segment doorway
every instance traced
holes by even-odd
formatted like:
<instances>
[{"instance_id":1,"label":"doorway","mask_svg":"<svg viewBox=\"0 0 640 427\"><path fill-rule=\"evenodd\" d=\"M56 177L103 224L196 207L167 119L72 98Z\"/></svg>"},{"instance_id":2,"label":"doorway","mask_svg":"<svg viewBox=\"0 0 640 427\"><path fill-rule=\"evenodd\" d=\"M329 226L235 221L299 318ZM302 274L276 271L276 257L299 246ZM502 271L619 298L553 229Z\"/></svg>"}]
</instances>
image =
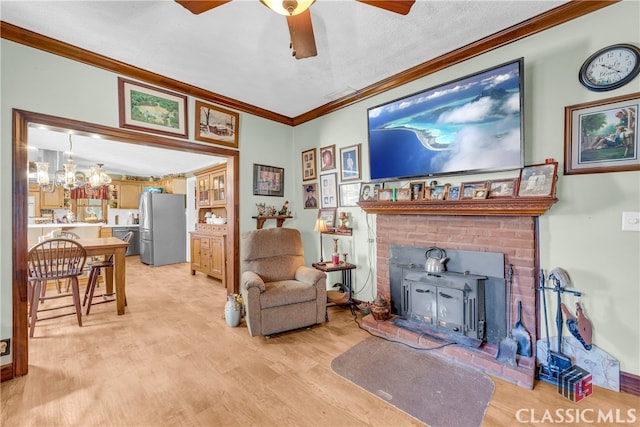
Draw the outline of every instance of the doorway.
<instances>
[{"instance_id":1,"label":"doorway","mask_svg":"<svg viewBox=\"0 0 640 427\"><path fill-rule=\"evenodd\" d=\"M100 135L105 138L132 144L205 154L226 158L228 183L226 207L227 211L228 227L226 278L227 293L238 293L239 260L236 255L239 251L239 207L236 201L237 190L239 181L239 151L209 145L202 145L192 142L151 135L48 115L13 109L12 150L13 157L12 172L12 238L14 242L12 252L12 301L13 361L9 368L3 367L1 381L28 374L28 345L26 273L26 261L28 249L27 233L28 203L28 180L25 172L28 168L28 126L35 124L82 133Z\"/></svg>"}]
</instances>

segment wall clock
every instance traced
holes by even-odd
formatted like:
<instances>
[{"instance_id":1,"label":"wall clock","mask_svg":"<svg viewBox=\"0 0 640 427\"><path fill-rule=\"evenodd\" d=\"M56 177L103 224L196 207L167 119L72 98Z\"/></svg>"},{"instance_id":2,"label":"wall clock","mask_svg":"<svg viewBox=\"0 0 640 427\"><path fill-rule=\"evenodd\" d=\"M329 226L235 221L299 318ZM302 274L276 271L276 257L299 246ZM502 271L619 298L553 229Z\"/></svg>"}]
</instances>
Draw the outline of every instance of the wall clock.
<instances>
[{"instance_id":1,"label":"wall clock","mask_svg":"<svg viewBox=\"0 0 640 427\"><path fill-rule=\"evenodd\" d=\"M594 91L609 91L623 86L635 78L640 72L640 48L629 44L616 44L604 48L596 52L587 59L579 70L579 81L588 89Z\"/></svg>"}]
</instances>

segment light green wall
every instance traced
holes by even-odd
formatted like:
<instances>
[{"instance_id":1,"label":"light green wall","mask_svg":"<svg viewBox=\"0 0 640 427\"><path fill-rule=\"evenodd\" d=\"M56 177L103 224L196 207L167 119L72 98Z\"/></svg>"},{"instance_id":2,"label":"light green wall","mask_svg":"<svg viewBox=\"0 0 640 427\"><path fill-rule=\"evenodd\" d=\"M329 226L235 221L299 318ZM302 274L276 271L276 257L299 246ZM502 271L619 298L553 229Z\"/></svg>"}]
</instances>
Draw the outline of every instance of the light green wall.
<instances>
[{"instance_id":1,"label":"light green wall","mask_svg":"<svg viewBox=\"0 0 640 427\"><path fill-rule=\"evenodd\" d=\"M626 211L640 211L640 172L628 172L564 176L564 107L640 91L640 76L625 87L606 93L590 92L580 85L577 79L578 70L587 57L604 46L623 42L639 44L638 21L640 1L626 1L496 50L294 128L294 137L298 151L335 144L336 149L358 143L363 144L363 182L369 177L367 149L366 108L441 84L519 57L525 57L525 164L543 163L546 158L554 158L560 163L557 190L559 202L540 218L540 243L541 265L547 272L555 267L562 267L571 275L573 289L584 293L582 304L586 315L592 321L595 344L620 360L623 371L640 375L640 266L640 232L621 232L621 212ZM350 212L354 229L355 263L360 267L374 264L375 254L370 249L367 216L360 208L339 208ZM375 283L375 270L371 278L368 268L358 268L356 278L357 298L371 299ZM517 172L441 178L437 181L453 183L517 176ZM310 224L314 213L304 211L303 223ZM368 222L375 225L375 215L369 215ZM564 298L565 303L573 301L567 294Z\"/></svg>"},{"instance_id":2,"label":"light green wall","mask_svg":"<svg viewBox=\"0 0 640 427\"><path fill-rule=\"evenodd\" d=\"M624 42L638 43L638 21L640 2L632 0L620 3L494 51L294 128L246 114L240 116L240 230L255 229L255 203L262 202L279 206L285 199L290 201L295 218L285 224L301 230L308 264L318 259L318 234L312 230L318 210L302 208L301 152L305 150L335 144L337 156L341 147L362 143L362 162L363 182L369 177L366 126L366 108L520 57L525 59L525 112L526 164L536 164L551 156L559 161L558 202L540 220L542 267L548 270L557 266L567 269L573 281L573 288L584 293L583 306L594 327L594 343L620 360L622 371L640 375L640 290L640 234L620 231L621 211L640 211L640 172L563 176L564 106L572 105L640 91L640 77L621 89L606 93L589 92L577 82L577 72L584 59L603 46ZM0 247L1 337L11 336L11 117L11 109L16 108L117 127L117 75L2 40L1 48L2 142L0 150L0 229L3 238ZM339 208L350 212L355 236L340 241L350 260L358 265L355 283L358 297L367 301L375 298L375 256L370 229L375 230L375 216L367 216L358 208ZM285 198L252 196L252 167L254 163L285 167ZM503 174L467 176L441 180L454 183L514 175ZM331 238L324 237L324 252L326 258L332 246ZM329 283L340 280L338 276L330 276ZM193 98L188 111L193 118Z\"/></svg>"}]
</instances>

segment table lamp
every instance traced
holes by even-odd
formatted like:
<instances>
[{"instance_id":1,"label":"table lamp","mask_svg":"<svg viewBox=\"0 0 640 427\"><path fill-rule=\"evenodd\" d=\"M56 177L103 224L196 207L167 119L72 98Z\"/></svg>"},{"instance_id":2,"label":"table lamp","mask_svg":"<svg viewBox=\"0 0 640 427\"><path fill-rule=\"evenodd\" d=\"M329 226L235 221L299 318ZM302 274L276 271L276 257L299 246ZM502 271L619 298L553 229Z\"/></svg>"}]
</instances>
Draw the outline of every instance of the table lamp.
<instances>
[{"instance_id":1,"label":"table lamp","mask_svg":"<svg viewBox=\"0 0 640 427\"><path fill-rule=\"evenodd\" d=\"M324 263L323 257L322 244L322 234L328 231L325 220L322 218L318 218L315 224L314 231L319 232L320 234L320 264Z\"/></svg>"}]
</instances>

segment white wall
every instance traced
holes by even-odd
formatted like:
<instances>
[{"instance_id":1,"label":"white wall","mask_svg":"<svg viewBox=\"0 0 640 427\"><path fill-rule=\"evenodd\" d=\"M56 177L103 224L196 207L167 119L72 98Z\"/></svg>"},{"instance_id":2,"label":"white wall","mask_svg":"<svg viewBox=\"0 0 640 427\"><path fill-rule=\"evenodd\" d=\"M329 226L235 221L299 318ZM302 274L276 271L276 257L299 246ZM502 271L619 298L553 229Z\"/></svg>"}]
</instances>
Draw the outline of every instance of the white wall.
<instances>
[{"instance_id":1,"label":"white wall","mask_svg":"<svg viewBox=\"0 0 640 427\"><path fill-rule=\"evenodd\" d=\"M369 177L366 126L366 108L523 56L525 61L525 86L526 164L540 163L552 156L563 166L564 134L564 106L640 91L640 77L621 89L605 93L589 92L577 82L577 73L583 61L593 52L607 45L625 42L638 43L638 21L640 2L626 0L597 12L507 46L294 128L246 114L240 116L240 231L255 229L255 203L263 202L277 206L289 199L295 217L284 224L301 230L308 264L318 259L319 236L312 230L318 210L302 209L301 151L336 144L336 149L361 143L363 181ZM540 221L542 267L548 270L557 266L565 268L572 277L574 288L584 293L583 306L594 327L594 343L620 360L622 371L640 375L640 296L639 285L640 234L620 231L621 211L640 211L640 172L630 172L566 176L560 172L557 195L560 200ZM117 78L115 74L2 40L1 87L2 92L0 162L0 228L2 239L0 246L0 302L1 338L11 336L11 150L11 109L16 108L114 127L118 127ZM359 298L370 300L374 298L375 276L368 223L373 224L376 218L364 214L359 208L347 208L353 219L354 236L350 240L351 260L358 265L355 283ZM254 163L285 167L285 198L252 196L252 167ZM510 175L506 173L498 175L464 176L464 181ZM325 237L325 254L329 253L332 239ZM193 98L189 98L189 115L193 117ZM463 179L450 179L455 184ZM2 364L12 359L4 357Z\"/></svg>"},{"instance_id":2,"label":"white wall","mask_svg":"<svg viewBox=\"0 0 640 427\"><path fill-rule=\"evenodd\" d=\"M543 163L546 158L554 158L560 163L557 190L559 202L540 218L540 248L542 268L548 271L557 266L568 270L572 280L572 289L583 292L582 305L594 328L594 343L620 360L622 371L640 375L640 290L640 233L621 231L621 212L626 211L640 211L640 172L627 172L564 176L564 107L640 91L640 76L623 88L604 93L589 92L577 80L579 68L587 57L604 46L619 43L639 44L638 21L640 1L625 1L491 52L294 128L296 147L299 152L315 147L336 144L336 153L342 147L362 143L363 182L369 178L366 125L366 108L441 84L519 57L525 57L525 164ZM367 221L374 222L360 208L339 208L352 213L354 226L355 263L360 267L371 265L368 240ZM375 287L375 271L371 278L369 268L357 268L356 285L359 298L370 299ZM453 183L517 176L517 172L441 178L437 181ZM304 211L302 217L305 224L311 224L313 212ZM616 27L613 31L603 30L611 25ZM565 303L573 301L567 294Z\"/></svg>"}]
</instances>

